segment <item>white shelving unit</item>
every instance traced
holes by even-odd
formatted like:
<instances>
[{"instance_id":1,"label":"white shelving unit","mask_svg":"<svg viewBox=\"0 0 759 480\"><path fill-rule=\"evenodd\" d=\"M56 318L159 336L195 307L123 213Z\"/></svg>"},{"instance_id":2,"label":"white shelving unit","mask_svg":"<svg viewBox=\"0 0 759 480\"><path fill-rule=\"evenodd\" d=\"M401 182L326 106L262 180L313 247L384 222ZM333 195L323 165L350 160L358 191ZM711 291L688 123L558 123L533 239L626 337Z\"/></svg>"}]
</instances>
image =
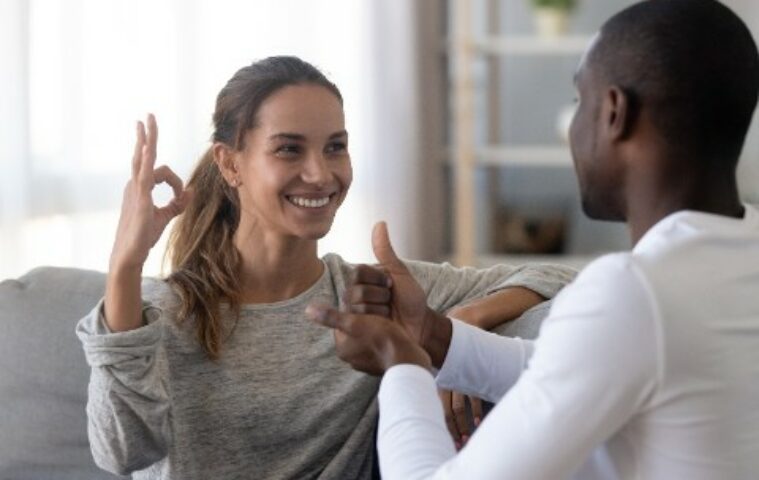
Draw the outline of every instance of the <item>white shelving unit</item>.
<instances>
[{"instance_id":1,"label":"white shelving unit","mask_svg":"<svg viewBox=\"0 0 759 480\"><path fill-rule=\"evenodd\" d=\"M445 43L451 60L452 136L453 146L448 155L455 171L454 242L453 261L460 265L480 265L498 262L498 258L511 262L528 261L537 257L514 255L502 256L476 251L477 235L475 204L475 170L480 167L526 167L531 168L564 167L571 168L572 162L568 146L557 144L540 145L503 143L481 145L475 142L475 124L478 114L474 112L475 98L481 88L475 81L474 63L478 58L529 57L555 57L580 56L592 39L590 36L576 35L545 38L534 35L503 35L499 33L483 35L472 31L473 0L449 0L451 19L451 35ZM573 264L585 264L589 258L572 257L540 256L540 260L550 260ZM497 95L509 95L508 85L491 85L489 89L496 91ZM489 6L493 6L494 0L490 0ZM553 124L545 127L553 129Z\"/></svg>"},{"instance_id":2,"label":"white shelving unit","mask_svg":"<svg viewBox=\"0 0 759 480\"><path fill-rule=\"evenodd\" d=\"M511 255L481 255L477 257L476 265L479 267L487 267L499 264L519 265L531 263L556 263L568 266L579 270L583 268L599 255L533 255L529 254Z\"/></svg>"},{"instance_id":3,"label":"white shelving unit","mask_svg":"<svg viewBox=\"0 0 759 480\"><path fill-rule=\"evenodd\" d=\"M541 55L548 56L577 55L581 54L593 37L575 35L552 38L545 38L532 35L526 35L500 36L496 35L472 39L472 44L478 53L490 55L535 56Z\"/></svg>"},{"instance_id":4,"label":"white shelving unit","mask_svg":"<svg viewBox=\"0 0 759 480\"><path fill-rule=\"evenodd\" d=\"M566 148L558 147L547 145L546 146L536 145L532 146L528 145L515 146L509 145L492 145L475 148L475 155L478 161L478 165L501 166L558 167L572 167L572 161L571 156Z\"/></svg>"}]
</instances>

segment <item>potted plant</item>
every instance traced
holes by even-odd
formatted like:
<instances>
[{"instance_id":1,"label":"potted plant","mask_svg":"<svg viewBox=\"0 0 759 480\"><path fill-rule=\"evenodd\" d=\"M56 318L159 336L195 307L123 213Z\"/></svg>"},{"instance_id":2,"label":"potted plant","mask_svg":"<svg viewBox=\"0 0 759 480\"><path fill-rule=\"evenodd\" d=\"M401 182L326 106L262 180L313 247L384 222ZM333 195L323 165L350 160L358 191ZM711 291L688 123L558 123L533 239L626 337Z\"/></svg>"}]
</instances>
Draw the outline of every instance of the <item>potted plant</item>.
<instances>
[{"instance_id":1,"label":"potted plant","mask_svg":"<svg viewBox=\"0 0 759 480\"><path fill-rule=\"evenodd\" d=\"M538 34L545 37L555 37L566 33L568 24L569 15L573 11L577 4L577 0L531 0L535 13L535 21Z\"/></svg>"}]
</instances>

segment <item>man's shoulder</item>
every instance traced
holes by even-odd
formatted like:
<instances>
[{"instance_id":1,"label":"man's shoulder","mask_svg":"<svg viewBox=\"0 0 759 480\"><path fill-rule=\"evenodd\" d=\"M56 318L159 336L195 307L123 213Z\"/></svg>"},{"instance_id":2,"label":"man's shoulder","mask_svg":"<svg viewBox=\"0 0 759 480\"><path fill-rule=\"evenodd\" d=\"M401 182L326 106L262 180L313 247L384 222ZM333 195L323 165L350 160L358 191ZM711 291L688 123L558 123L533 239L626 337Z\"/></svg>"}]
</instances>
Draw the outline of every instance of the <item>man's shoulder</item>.
<instances>
[{"instance_id":1,"label":"man's shoulder","mask_svg":"<svg viewBox=\"0 0 759 480\"><path fill-rule=\"evenodd\" d=\"M575 283L580 281L585 282L603 280L612 280L621 276L631 275L635 259L631 252L617 252L603 255L594 260L581 270L577 277Z\"/></svg>"},{"instance_id":2,"label":"man's shoulder","mask_svg":"<svg viewBox=\"0 0 759 480\"><path fill-rule=\"evenodd\" d=\"M588 309L609 312L618 312L625 309L645 307L653 301L645 273L640 268L634 255L628 252L621 252L603 255L586 266L579 274L573 283L562 291L554 302L556 309L581 310Z\"/></svg>"}]
</instances>

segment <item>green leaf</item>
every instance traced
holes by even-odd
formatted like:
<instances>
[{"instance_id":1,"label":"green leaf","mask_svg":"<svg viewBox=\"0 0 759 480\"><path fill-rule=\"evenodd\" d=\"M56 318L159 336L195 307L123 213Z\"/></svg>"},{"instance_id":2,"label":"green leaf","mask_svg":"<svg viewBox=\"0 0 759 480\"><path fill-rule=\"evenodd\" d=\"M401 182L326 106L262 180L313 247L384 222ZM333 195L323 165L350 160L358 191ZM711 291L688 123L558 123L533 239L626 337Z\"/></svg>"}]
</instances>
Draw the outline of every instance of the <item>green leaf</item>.
<instances>
[{"instance_id":1,"label":"green leaf","mask_svg":"<svg viewBox=\"0 0 759 480\"><path fill-rule=\"evenodd\" d=\"M573 10L577 4L577 0L531 0L534 7L539 8L552 8L560 10L569 11Z\"/></svg>"}]
</instances>

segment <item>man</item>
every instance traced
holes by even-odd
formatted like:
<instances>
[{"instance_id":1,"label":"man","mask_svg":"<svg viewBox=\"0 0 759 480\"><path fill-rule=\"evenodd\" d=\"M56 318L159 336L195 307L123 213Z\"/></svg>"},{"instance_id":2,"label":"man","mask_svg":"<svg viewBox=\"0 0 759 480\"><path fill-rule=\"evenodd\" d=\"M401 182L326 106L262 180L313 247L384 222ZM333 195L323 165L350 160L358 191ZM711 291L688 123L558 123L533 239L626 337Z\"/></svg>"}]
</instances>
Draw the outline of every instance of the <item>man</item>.
<instances>
[{"instance_id":1,"label":"man","mask_svg":"<svg viewBox=\"0 0 759 480\"><path fill-rule=\"evenodd\" d=\"M759 86L759 55L747 27L727 8L714 0L647 0L623 11L606 22L582 59L575 78L580 102L571 130L572 150L586 214L594 218L627 221L634 247L631 252L604 256L587 267L557 298L536 342L498 337L428 311L419 290L392 251L384 224L375 229L374 249L392 284L391 320L311 306L308 311L315 321L336 329L337 353L356 368L385 376L381 383L378 446L383 478L554 479L576 475L580 478L717 479L759 479L759 210L740 202L734 172L756 103ZM435 384L499 402L457 455L436 400ZM385 274L378 271L358 279L354 288L368 292L386 285ZM367 306L349 305L354 313ZM429 370L439 368L434 380ZM369 294L360 303L371 304Z\"/></svg>"}]
</instances>

